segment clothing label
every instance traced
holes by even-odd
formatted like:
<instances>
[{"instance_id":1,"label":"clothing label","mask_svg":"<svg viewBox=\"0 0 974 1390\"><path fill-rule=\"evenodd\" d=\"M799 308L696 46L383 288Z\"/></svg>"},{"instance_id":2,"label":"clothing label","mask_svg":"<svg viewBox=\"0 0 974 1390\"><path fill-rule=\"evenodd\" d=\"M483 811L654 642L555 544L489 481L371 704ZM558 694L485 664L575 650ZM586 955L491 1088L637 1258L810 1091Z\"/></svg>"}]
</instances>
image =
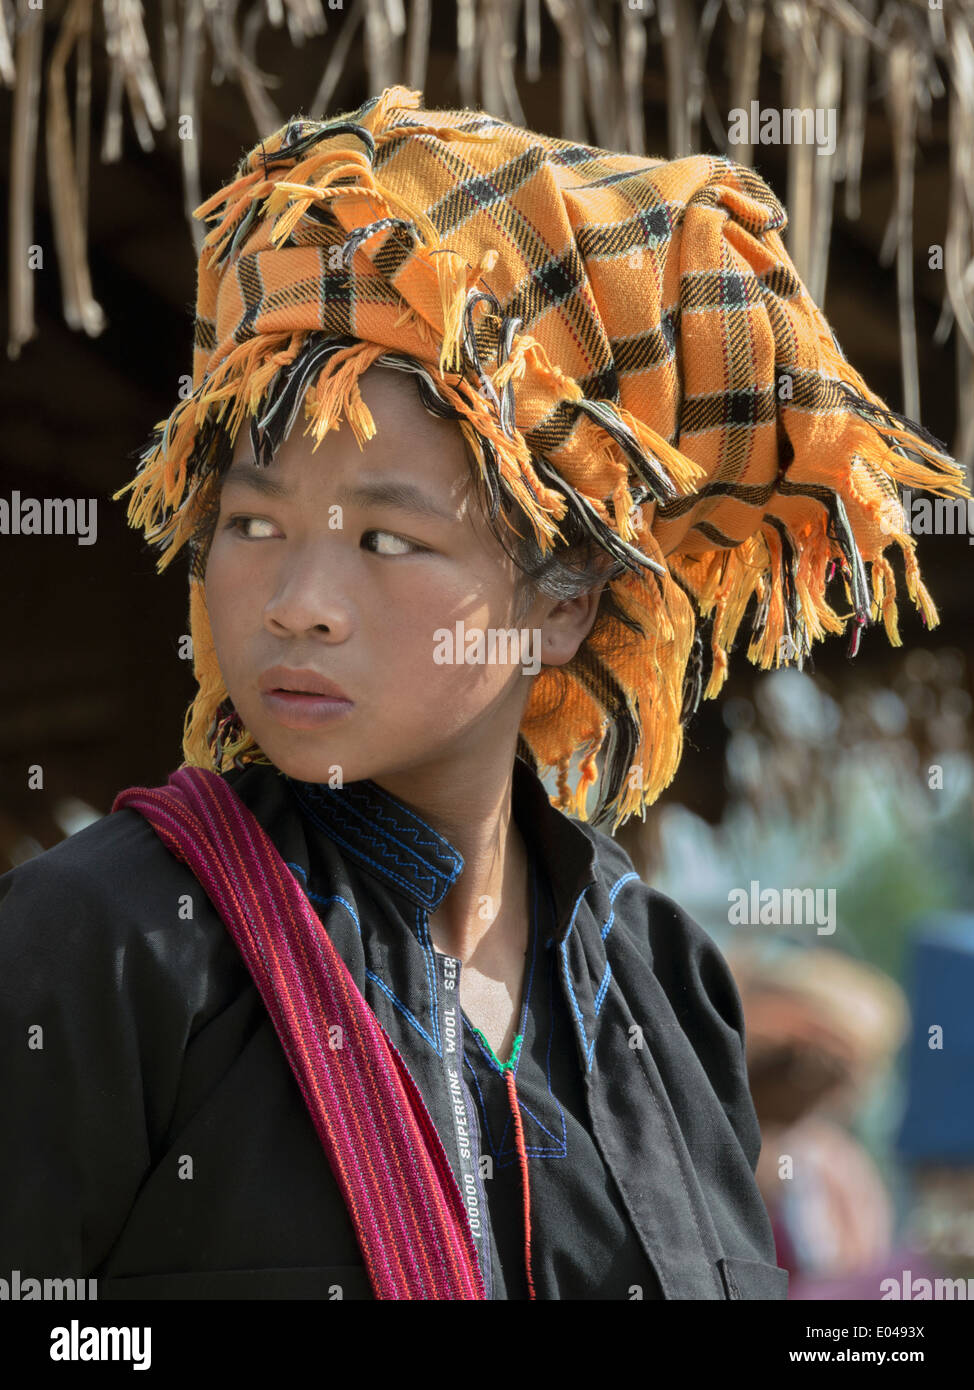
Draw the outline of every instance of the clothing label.
<instances>
[{"instance_id":1,"label":"clothing label","mask_svg":"<svg viewBox=\"0 0 974 1390\"><path fill-rule=\"evenodd\" d=\"M485 1196L479 1173L479 1133L470 1095L463 1079L463 1027L459 994L460 960L437 951L443 988L442 1055L460 1162L460 1186L480 1264L487 1298L492 1298L491 1244Z\"/></svg>"}]
</instances>

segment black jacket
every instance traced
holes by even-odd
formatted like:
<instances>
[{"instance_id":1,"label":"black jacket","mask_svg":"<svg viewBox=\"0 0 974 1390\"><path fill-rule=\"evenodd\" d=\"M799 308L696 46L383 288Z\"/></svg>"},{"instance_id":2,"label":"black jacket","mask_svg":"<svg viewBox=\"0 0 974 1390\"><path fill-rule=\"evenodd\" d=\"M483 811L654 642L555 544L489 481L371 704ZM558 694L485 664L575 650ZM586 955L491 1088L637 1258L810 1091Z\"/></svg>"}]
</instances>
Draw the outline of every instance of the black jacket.
<instances>
[{"instance_id":1,"label":"black jacket","mask_svg":"<svg viewBox=\"0 0 974 1390\"><path fill-rule=\"evenodd\" d=\"M0 1002L3 1036L3 1134L0 1145L0 1272L39 1277L96 1277L103 1298L368 1298L372 1296L350 1220L270 1018L227 930L189 869L170 855L144 817L126 807L0 877ZM788 1274L777 1267L770 1223L754 1178L761 1138L747 1083L740 998L718 947L673 901L643 883L614 839L553 809L538 777L517 760L513 811L530 850L536 904L516 1083L529 1159L533 1274L538 1298L784 1299ZM458 853L412 810L368 781L336 789L291 780L271 766L255 765L225 775L267 831L302 886L368 1002L409 1065L461 1182L454 1114L443 1064L443 957L433 952L426 921L463 867ZM481 1260L491 1298L526 1298L520 1179L506 1094L495 1062L463 1018L464 1090L478 1152L488 1160L478 1195L486 1222Z\"/></svg>"}]
</instances>

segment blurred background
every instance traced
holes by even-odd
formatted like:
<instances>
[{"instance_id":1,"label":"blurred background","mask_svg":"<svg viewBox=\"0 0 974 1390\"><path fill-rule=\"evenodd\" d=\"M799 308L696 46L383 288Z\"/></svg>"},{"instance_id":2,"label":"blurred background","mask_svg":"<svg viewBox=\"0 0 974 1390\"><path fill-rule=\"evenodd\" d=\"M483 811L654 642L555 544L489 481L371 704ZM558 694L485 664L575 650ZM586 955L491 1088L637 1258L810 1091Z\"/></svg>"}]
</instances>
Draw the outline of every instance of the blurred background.
<instances>
[{"instance_id":1,"label":"blurred background","mask_svg":"<svg viewBox=\"0 0 974 1390\"><path fill-rule=\"evenodd\" d=\"M44 0L0 0L0 155L7 202L7 356L0 383L0 496L98 498L96 545L69 536L0 536L5 659L0 667L0 873L104 815L121 787L160 784L181 761L181 719L195 687L180 641L188 631L186 572L177 561L163 576L111 494L129 480L152 426L169 414L190 363L197 229L186 214L226 180L243 152L294 114L322 117L353 108L396 81L421 90L427 106L472 106L552 135L662 157L712 151L755 166L789 209L786 246L851 362L892 408L923 422L971 472L974 456L974 4L874 0L285 0ZM651 812L618 832L640 873L710 930L733 966L746 1010L750 1080L765 1142L758 1173L793 1298L851 1298L910 1297L922 1278L974 1276L974 815L971 539L956 525L949 534L917 535L920 568L942 618L930 631L907 600L896 550L902 648L890 647L881 625L867 630L854 660L841 637L820 644L806 667L757 672L737 648L723 693L692 719L679 775ZM757 107L835 110L835 147L732 142L730 111ZM811 890L835 911L795 923L734 915L732 901L768 890Z\"/></svg>"}]
</instances>

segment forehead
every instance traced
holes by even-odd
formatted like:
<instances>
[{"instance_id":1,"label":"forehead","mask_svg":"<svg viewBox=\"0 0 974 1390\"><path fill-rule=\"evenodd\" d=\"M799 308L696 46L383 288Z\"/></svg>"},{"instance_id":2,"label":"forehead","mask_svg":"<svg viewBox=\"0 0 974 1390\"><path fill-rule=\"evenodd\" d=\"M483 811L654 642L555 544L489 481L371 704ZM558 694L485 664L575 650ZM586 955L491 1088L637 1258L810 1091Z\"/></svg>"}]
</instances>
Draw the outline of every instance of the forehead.
<instances>
[{"instance_id":1,"label":"forehead","mask_svg":"<svg viewBox=\"0 0 974 1390\"><path fill-rule=\"evenodd\" d=\"M360 446L346 418L341 418L338 429L328 431L316 448L300 411L296 416L289 435L275 455L270 470L291 474L305 466L318 467L325 464L339 472L396 471L406 480L460 497L469 482L469 467L465 441L457 422L430 414L419 398L416 374L374 364L358 380L358 390L373 419L376 433ZM244 425L237 434L232 462L253 460L249 429Z\"/></svg>"},{"instance_id":2,"label":"forehead","mask_svg":"<svg viewBox=\"0 0 974 1390\"><path fill-rule=\"evenodd\" d=\"M267 495L295 493L300 488L325 484L349 503L364 500L363 488L384 496L397 489L430 516L448 516L480 530L486 519L480 515L467 447L459 422L431 414L421 401L414 372L374 364L357 380L358 390L375 424L375 434L360 446L348 420L340 418L338 430L328 430L316 447L302 410L298 410L289 433L267 468L254 468L249 426L242 424L233 447L232 466L224 480L225 486L256 478Z\"/></svg>"}]
</instances>

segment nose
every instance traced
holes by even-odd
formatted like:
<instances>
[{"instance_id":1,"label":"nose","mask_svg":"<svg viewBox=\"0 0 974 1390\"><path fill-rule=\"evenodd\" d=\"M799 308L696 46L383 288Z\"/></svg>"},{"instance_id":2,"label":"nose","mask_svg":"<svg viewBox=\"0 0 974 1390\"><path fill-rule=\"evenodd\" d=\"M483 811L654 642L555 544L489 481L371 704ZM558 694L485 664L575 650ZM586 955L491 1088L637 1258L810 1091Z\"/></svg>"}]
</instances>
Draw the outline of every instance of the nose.
<instances>
[{"instance_id":1,"label":"nose","mask_svg":"<svg viewBox=\"0 0 974 1390\"><path fill-rule=\"evenodd\" d=\"M319 548L306 547L302 552L293 552L284 560L275 591L264 607L264 625L276 635L301 635L318 632L333 642L343 642L353 630L353 609L348 597L350 585L343 581L339 566L334 557L324 559Z\"/></svg>"}]
</instances>

